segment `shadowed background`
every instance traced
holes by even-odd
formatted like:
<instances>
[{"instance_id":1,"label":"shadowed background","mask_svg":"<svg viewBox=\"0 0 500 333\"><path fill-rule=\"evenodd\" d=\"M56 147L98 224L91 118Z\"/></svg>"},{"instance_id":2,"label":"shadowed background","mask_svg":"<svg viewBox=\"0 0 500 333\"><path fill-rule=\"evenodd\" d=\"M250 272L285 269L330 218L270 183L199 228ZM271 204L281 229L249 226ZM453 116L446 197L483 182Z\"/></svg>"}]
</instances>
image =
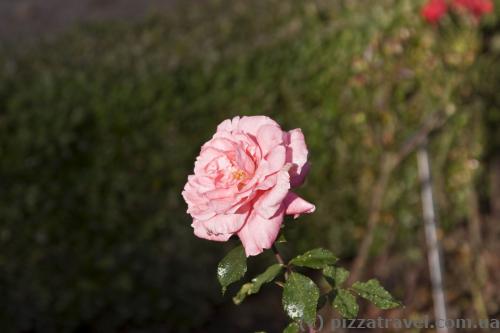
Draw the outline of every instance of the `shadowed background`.
<instances>
[{"instance_id":1,"label":"shadowed background","mask_svg":"<svg viewBox=\"0 0 500 333\"><path fill-rule=\"evenodd\" d=\"M302 127L310 149L311 172L300 193L318 207L316 213L288 223L283 251L287 258L306 249L321 246L332 249L349 269L366 237L373 237L361 276L379 278L387 289L404 302L406 308L382 312L363 303L361 317L422 318L433 313L426 258L416 158L412 151L387 175L388 181L380 190L385 160L400 156L406 143L429 124L438 124L429 141L435 196L445 257L445 289L451 318L500 317L498 239L500 235L500 96L500 26L495 13L478 22L447 18L440 27L429 25L419 16L422 2L409 0L351 1L147 1L0 1L0 327L2 332L250 332L261 330L278 333L287 321L281 310L280 291L270 286L238 307L230 302L237 286L222 297L215 275L216 264L237 241L221 244L194 238L181 192L201 144L209 139L220 121L238 115L268 114L286 129ZM268 253L249 260L248 279L274 260ZM366 228L374 209L379 218L374 229ZM374 197L381 194L380 207L373 207Z\"/></svg>"}]
</instances>

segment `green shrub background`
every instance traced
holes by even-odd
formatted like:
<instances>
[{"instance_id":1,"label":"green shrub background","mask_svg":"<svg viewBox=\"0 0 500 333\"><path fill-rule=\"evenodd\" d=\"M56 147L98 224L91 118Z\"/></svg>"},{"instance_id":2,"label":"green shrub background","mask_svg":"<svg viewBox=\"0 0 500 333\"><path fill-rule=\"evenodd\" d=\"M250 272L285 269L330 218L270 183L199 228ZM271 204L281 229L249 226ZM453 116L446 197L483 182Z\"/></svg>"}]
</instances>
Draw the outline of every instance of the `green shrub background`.
<instances>
[{"instance_id":1,"label":"green shrub background","mask_svg":"<svg viewBox=\"0 0 500 333\"><path fill-rule=\"evenodd\" d=\"M347 262L354 257L364 232L373 186L380 171L382 153L395 151L416 132L429 114L440 110L451 116L444 130L431 141L436 195L445 232L455 230L468 215L465 203L477 171L470 162L482 158L484 133L482 111L488 109L475 98L473 81L481 41L477 29L447 21L441 32L423 22L419 14L421 2L406 0L383 0L368 4L364 1L298 2L293 1L225 2L182 6L175 14L150 18L137 24L111 23L83 26L54 40L23 50L4 46L0 59L0 325L5 333L35 328L36 332L117 331L126 327L140 329L161 327L176 333L196 329L209 322L214 308L230 302L230 297L221 297L215 277L215 264L234 243L222 245L195 238L180 194L201 144L210 138L218 122L236 115L266 114L276 119L286 129L302 127L309 145L312 167L308 181L300 192L317 206L317 213L289 222L287 256L312 246L328 246ZM424 260L419 193L415 156L410 156L391 178L371 257L389 250L406 264L387 273L393 276ZM387 280L389 290L404 300L404 285L395 278ZM494 26L493 17L485 23Z\"/></svg>"}]
</instances>

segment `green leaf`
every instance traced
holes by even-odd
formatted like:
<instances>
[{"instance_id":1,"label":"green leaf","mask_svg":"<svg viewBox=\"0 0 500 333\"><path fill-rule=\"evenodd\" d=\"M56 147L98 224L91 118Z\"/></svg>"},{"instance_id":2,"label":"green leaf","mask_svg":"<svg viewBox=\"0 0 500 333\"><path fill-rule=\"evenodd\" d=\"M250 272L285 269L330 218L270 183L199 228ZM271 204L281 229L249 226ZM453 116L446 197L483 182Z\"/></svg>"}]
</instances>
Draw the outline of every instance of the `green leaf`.
<instances>
[{"instance_id":1,"label":"green leaf","mask_svg":"<svg viewBox=\"0 0 500 333\"><path fill-rule=\"evenodd\" d=\"M241 304L248 295L252 294L251 292L253 285L252 283L244 283L238 292L233 298L233 303L237 305Z\"/></svg>"},{"instance_id":2,"label":"green leaf","mask_svg":"<svg viewBox=\"0 0 500 333\"><path fill-rule=\"evenodd\" d=\"M274 264L266 269L263 273L253 278L251 282L243 285L237 294L233 299L233 302L237 305L241 303L248 295L254 294L259 292L262 285L269 282L273 281L276 276L283 270L283 266L279 264Z\"/></svg>"},{"instance_id":3,"label":"green leaf","mask_svg":"<svg viewBox=\"0 0 500 333\"><path fill-rule=\"evenodd\" d=\"M298 273L291 273L284 286L282 303L285 311L290 318L294 320L302 320L308 324L313 325L316 318L316 308L319 297L319 289L313 281L307 277Z\"/></svg>"},{"instance_id":4,"label":"green leaf","mask_svg":"<svg viewBox=\"0 0 500 333\"><path fill-rule=\"evenodd\" d=\"M370 301L380 309L390 309L395 308L401 306L401 303L395 299L393 297L390 293L381 286L378 280L372 279L366 282L356 282L352 285L352 289L360 296Z\"/></svg>"},{"instance_id":5,"label":"green leaf","mask_svg":"<svg viewBox=\"0 0 500 333\"><path fill-rule=\"evenodd\" d=\"M284 329L283 333L299 333L300 331L299 325L297 323L293 322L292 322Z\"/></svg>"},{"instance_id":6,"label":"green leaf","mask_svg":"<svg viewBox=\"0 0 500 333\"><path fill-rule=\"evenodd\" d=\"M224 294L228 286L232 283L237 281L243 277L246 272L247 268L245 252L241 245L231 250L219 263L217 270L217 276L220 283L222 287L222 293Z\"/></svg>"},{"instance_id":7,"label":"green leaf","mask_svg":"<svg viewBox=\"0 0 500 333\"><path fill-rule=\"evenodd\" d=\"M330 251L322 248L318 248L309 251L303 254L296 257L290 261L290 265L291 264L298 266L319 269L334 264L338 260L334 254Z\"/></svg>"},{"instance_id":8,"label":"green leaf","mask_svg":"<svg viewBox=\"0 0 500 333\"><path fill-rule=\"evenodd\" d=\"M343 289L339 289L332 304L333 307L345 318L351 319L356 318L357 314L358 314L359 308L358 304L357 304L355 296L351 294L348 290Z\"/></svg>"},{"instance_id":9,"label":"green leaf","mask_svg":"<svg viewBox=\"0 0 500 333\"><path fill-rule=\"evenodd\" d=\"M349 275L349 271L341 267L328 266L323 269L323 274L327 280L327 281L331 283L333 287L338 288L340 288L342 284L346 281Z\"/></svg>"}]
</instances>

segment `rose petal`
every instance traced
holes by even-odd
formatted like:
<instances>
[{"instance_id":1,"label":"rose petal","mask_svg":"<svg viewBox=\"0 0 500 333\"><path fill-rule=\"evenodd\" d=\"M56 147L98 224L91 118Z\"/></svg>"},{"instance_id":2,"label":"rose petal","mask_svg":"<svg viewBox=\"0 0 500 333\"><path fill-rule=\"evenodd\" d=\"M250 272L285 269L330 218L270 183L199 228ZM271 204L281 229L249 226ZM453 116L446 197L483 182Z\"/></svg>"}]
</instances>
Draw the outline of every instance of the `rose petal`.
<instances>
[{"instance_id":1,"label":"rose petal","mask_svg":"<svg viewBox=\"0 0 500 333\"><path fill-rule=\"evenodd\" d=\"M271 125L280 128L280 127L275 121L270 118L266 116L253 116L249 117L242 117L239 121L236 128L240 131L256 136L260 128L265 125Z\"/></svg>"},{"instance_id":2,"label":"rose petal","mask_svg":"<svg viewBox=\"0 0 500 333\"><path fill-rule=\"evenodd\" d=\"M295 129L288 132L288 141L287 162L292 163L295 165L291 170L291 181L292 187L300 186L303 182L309 170L309 167L307 163L308 155L308 151L303 133L302 133L301 129Z\"/></svg>"},{"instance_id":3,"label":"rose petal","mask_svg":"<svg viewBox=\"0 0 500 333\"><path fill-rule=\"evenodd\" d=\"M251 156L247 154L246 150L240 149L239 149L235 157L236 158L236 162L240 169L245 171L248 175L252 175L254 173L255 169L255 164Z\"/></svg>"},{"instance_id":4,"label":"rose petal","mask_svg":"<svg viewBox=\"0 0 500 333\"><path fill-rule=\"evenodd\" d=\"M257 132L257 141L262 152L262 156L265 156L277 146L283 144L283 132L279 126L273 125L264 125L259 128Z\"/></svg>"},{"instance_id":5,"label":"rose petal","mask_svg":"<svg viewBox=\"0 0 500 333\"><path fill-rule=\"evenodd\" d=\"M220 214L213 217L209 219L204 221L200 221L201 225L203 225L210 233L215 234L230 234L237 232L243 226L248 215L248 211L240 214Z\"/></svg>"},{"instance_id":6,"label":"rose petal","mask_svg":"<svg viewBox=\"0 0 500 333\"><path fill-rule=\"evenodd\" d=\"M265 174L268 175L276 173L284 167L286 160L286 148L283 146L276 146L268 155L265 160L266 160L267 164L264 165L267 169Z\"/></svg>"},{"instance_id":7,"label":"rose petal","mask_svg":"<svg viewBox=\"0 0 500 333\"><path fill-rule=\"evenodd\" d=\"M306 162L301 169L299 173L297 170L297 166L295 165L290 169L291 179L290 178L291 187L294 188L301 186L304 183L305 179L309 172L310 168L310 163Z\"/></svg>"},{"instance_id":8,"label":"rose petal","mask_svg":"<svg viewBox=\"0 0 500 333\"><path fill-rule=\"evenodd\" d=\"M233 117L235 118L225 120L219 124L217 128L217 132L221 131L225 131L230 132L236 129L237 129L237 125L240 119L240 117L239 116Z\"/></svg>"},{"instance_id":9,"label":"rose petal","mask_svg":"<svg viewBox=\"0 0 500 333\"><path fill-rule=\"evenodd\" d=\"M194 229L194 233L197 237L209 240L223 242L228 240L233 234L215 234L205 228L201 221L196 220L195 219L191 225Z\"/></svg>"},{"instance_id":10,"label":"rose petal","mask_svg":"<svg viewBox=\"0 0 500 333\"><path fill-rule=\"evenodd\" d=\"M286 208L285 213L287 215L294 215L294 219L300 216L300 214L309 213L313 213L316 207L312 204L303 199L293 192L289 192L284 200L284 204Z\"/></svg>"},{"instance_id":11,"label":"rose petal","mask_svg":"<svg viewBox=\"0 0 500 333\"><path fill-rule=\"evenodd\" d=\"M264 218L254 210L250 214L245 224L238 233L238 235L241 240L245 250L246 256L254 256L260 254L265 249L270 249L277 237L283 220L284 212L283 206L275 215L275 216L269 219Z\"/></svg>"},{"instance_id":12,"label":"rose petal","mask_svg":"<svg viewBox=\"0 0 500 333\"><path fill-rule=\"evenodd\" d=\"M270 218L274 216L278 211L290 188L290 183L289 179L288 166L278 173L278 174L275 186L271 189L263 193L256 201L254 205L254 209L264 218Z\"/></svg>"},{"instance_id":13,"label":"rose petal","mask_svg":"<svg viewBox=\"0 0 500 333\"><path fill-rule=\"evenodd\" d=\"M220 136L212 138L209 142L208 142L203 145L201 150L202 154L204 150L208 148L215 149L221 151L221 152L228 151L232 150L236 143L229 137Z\"/></svg>"},{"instance_id":14,"label":"rose petal","mask_svg":"<svg viewBox=\"0 0 500 333\"><path fill-rule=\"evenodd\" d=\"M277 174L274 174L267 177L259 183L256 187L257 190L267 190L275 186L275 185L277 181Z\"/></svg>"}]
</instances>

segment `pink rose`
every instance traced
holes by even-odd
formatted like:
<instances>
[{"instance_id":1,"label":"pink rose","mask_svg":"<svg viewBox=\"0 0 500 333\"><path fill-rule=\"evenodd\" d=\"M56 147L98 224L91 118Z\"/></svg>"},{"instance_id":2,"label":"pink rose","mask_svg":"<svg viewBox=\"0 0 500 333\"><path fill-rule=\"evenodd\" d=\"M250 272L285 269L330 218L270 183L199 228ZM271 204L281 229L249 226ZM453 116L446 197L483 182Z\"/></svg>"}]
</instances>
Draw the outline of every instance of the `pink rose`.
<instances>
[{"instance_id":1,"label":"pink rose","mask_svg":"<svg viewBox=\"0 0 500 333\"><path fill-rule=\"evenodd\" d=\"M490 0L454 0L453 3L454 6L460 9L462 8L468 11L472 14L477 18L478 18L485 14L492 12L494 8L493 2Z\"/></svg>"},{"instance_id":2,"label":"pink rose","mask_svg":"<svg viewBox=\"0 0 500 333\"><path fill-rule=\"evenodd\" d=\"M445 0L429 0L424 6L422 9L421 14L429 23L437 23L446 13L448 9L447 4Z\"/></svg>"},{"instance_id":3,"label":"pink rose","mask_svg":"<svg viewBox=\"0 0 500 333\"><path fill-rule=\"evenodd\" d=\"M247 256L256 255L271 247L277 237L285 214L297 216L303 213L313 213L315 206L296 195L290 189L302 185L309 168L307 161L308 151L301 129L295 129L287 132L282 130L276 122L265 116L252 116L250 117L235 117L224 121L217 127L217 131L211 139L201 147L201 151L195 162L194 175L190 175L182 193L188 205L188 212L193 218L192 226L196 236L215 241L226 241L236 233L242 241Z\"/></svg>"}]
</instances>

